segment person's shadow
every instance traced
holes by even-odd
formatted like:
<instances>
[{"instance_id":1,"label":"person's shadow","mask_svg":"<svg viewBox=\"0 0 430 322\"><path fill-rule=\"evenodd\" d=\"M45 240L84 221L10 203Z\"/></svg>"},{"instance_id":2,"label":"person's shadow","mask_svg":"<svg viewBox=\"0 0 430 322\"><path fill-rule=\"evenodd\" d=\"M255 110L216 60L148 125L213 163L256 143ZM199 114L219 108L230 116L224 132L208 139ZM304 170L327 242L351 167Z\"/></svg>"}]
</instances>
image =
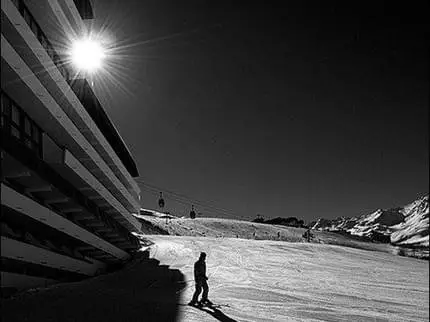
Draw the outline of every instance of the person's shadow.
<instances>
[{"instance_id":1,"label":"person's shadow","mask_svg":"<svg viewBox=\"0 0 430 322\"><path fill-rule=\"evenodd\" d=\"M206 307L200 307L199 309L211 315L218 320L222 322L237 322L237 321L231 318L226 315L220 310L213 306L210 306Z\"/></svg>"}]
</instances>

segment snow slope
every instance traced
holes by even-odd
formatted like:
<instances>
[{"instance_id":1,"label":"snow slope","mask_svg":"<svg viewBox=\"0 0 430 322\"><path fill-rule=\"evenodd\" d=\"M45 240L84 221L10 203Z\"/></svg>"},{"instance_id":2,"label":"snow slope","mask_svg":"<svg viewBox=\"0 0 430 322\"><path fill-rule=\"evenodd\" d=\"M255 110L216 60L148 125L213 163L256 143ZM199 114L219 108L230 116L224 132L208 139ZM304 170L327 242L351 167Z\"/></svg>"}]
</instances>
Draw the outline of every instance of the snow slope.
<instances>
[{"instance_id":1,"label":"snow slope","mask_svg":"<svg viewBox=\"0 0 430 322\"><path fill-rule=\"evenodd\" d=\"M289 227L277 225L264 224L230 219L216 218L198 218L194 219L186 218L177 218L168 220L157 217L147 216L142 215L137 217L145 224L149 222L153 225L161 228L171 235L190 236L215 237L227 237L253 239L269 239L291 241L303 241L302 235L305 229L301 228Z\"/></svg>"},{"instance_id":2,"label":"snow slope","mask_svg":"<svg viewBox=\"0 0 430 322\"><path fill-rule=\"evenodd\" d=\"M159 266L151 266L145 261L136 262L124 270L77 283L60 285L35 293L28 293L16 298L2 301L2 316L4 321L168 321L191 322L220 321L400 321L429 321L429 262L382 253L322 244L292 243L279 241L179 236L151 236L147 237L155 243L150 250L150 256L159 260ZM216 303L227 305L215 310L190 307L186 305L193 293L193 264L201 251L207 252L207 267L210 289L210 298ZM170 285L167 277L178 270L183 273L186 284L177 279L172 279ZM178 283L173 293L171 283Z\"/></svg>"},{"instance_id":3,"label":"snow slope","mask_svg":"<svg viewBox=\"0 0 430 322\"><path fill-rule=\"evenodd\" d=\"M146 234L159 235L157 234L181 236L210 237L224 238L226 237L259 240L273 240L293 242L306 242L302 236L305 231L305 228L288 227L280 225L275 225L228 219L216 218L198 218L194 219L186 218L179 218L168 220L152 216L146 216L142 215L137 218L143 223L143 229ZM370 250L380 251L392 253L396 251L389 244L373 243L365 242L349 235L343 235L335 233L322 231L313 231L314 238L310 242L315 243L332 244Z\"/></svg>"},{"instance_id":4,"label":"snow slope","mask_svg":"<svg viewBox=\"0 0 430 322\"><path fill-rule=\"evenodd\" d=\"M141 208L139 214L134 214L135 217L146 216L150 216L160 218L171 218L169 219L175 218L179 218L175 216L168 213L159 212L155 210L153 210Z\"/></svg>"},{"instance_id":5,"label":"snow slope","mask_svg":"<svg viewBox=\"0 0 430 322\"><path fill-rule=\"evenodd\" d=\"M220 309L225 316L238 321L426 321L429 317L429 309L428 262L380 253L329 245L294 243L274 241L255 241L239 239L224 239L163 236L154 238L155 246L152 252L161 262L181 270L188 280L193 279L192 271L193 263L198 257L200 251L205 251L208 255L207 261L210 289L210 297L214 302L229 305ZM181 311L180 321L215 321L208 313L184 306ZM182 292L182 303L186 303L192 296L193 290L192 284Z\"/></svg>"}]
</instances>

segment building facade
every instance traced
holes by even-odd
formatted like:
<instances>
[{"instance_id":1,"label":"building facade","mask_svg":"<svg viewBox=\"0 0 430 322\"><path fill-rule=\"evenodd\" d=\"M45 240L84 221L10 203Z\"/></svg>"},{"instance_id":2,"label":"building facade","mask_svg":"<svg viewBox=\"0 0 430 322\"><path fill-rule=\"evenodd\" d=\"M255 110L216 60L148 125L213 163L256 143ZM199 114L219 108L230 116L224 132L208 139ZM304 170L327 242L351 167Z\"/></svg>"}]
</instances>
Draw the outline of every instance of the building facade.
<instances>
[{"instance_id":1,"label":"building facade","mask_svg":"<svg viewBox=\"0 0 430 322\"><path fill-rule=\"evenodd\" d=\"M113 124L103 109L91 87L85 79L74 79L72 71L65 61L58 44L72 32L76 34L85 29L84 20L93 16L90 0L1 0L1 255L1 281L2 295L18 290L61 282L78 280L96 275L114 265L127 260L139 247L139 241L132 233L139 233L141 225L131 214L140 212L140 190L134 179L138 174L134 160Z\"/></svg>"}]
</instances>

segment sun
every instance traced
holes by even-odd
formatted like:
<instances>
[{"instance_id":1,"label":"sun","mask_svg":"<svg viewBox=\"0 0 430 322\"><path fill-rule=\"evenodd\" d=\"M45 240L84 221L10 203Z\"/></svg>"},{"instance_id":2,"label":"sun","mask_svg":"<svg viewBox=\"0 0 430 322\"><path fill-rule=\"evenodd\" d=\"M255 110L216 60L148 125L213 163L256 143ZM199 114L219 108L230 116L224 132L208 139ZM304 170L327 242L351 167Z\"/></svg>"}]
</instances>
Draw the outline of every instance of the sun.
<instances>
[{"instance_id":1,"label":"sun","mask_svg":"<svg viewBox=\"0 0 430 322\"><path fill-rule=\"evenodd\" d=\"M90 73L94 72L102 67L103 61L106 56L105 50L101 44L101 43L96 40L88 38L88 39L75 40L72 45L70 53L72 63L81 71L85 71Z\"/></svg>"}]
</instances>

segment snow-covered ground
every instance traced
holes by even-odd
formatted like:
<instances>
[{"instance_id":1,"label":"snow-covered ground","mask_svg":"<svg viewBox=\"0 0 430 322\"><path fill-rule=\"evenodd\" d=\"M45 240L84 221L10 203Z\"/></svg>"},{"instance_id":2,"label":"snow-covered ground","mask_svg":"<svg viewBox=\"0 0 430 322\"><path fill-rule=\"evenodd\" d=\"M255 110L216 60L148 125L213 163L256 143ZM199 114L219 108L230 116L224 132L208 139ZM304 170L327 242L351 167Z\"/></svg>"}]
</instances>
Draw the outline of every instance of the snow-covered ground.
<instances>
[{"instance_id":1,"label":"snow-covered ground","mask_svg":"<svg viewBox=\"0 0 430 322\"><path fill-rule=\"evenodd\" d=\"M302 236L306 229L279 225L275 225L228 219L216 218L198 218L194 219L186 218L179 218L168 220L152 216L139 216L138 219L142 221L144 228L147 234L160 234L161 231L166 235L226 238L226 237L259 240L274 240L292 242L306 242ZM359 248L369 250L381 251L393 253L395 250L389 244L371 243L362 241L336 233L321 231L311 231L315 237L310 241L314 243L331 244Z\"/></svg>"},{"instance_id":2,"label":"snow-covered ground","mask_svg":"<svg viewBox=\"0 0 430 322\"><path fill-rule=\"evenodd\" d=\"M143 223L149 222L153 225L162 229L170 235L212 237L232 237L250 239L272 239L288 241L303 241L302 235L305 229L301 228L289 227L277 225L264 224L230 219L216 218L198 218L194 219L186 218L178 218L166 220L159 217L143 216L136 216L136 218L146 221Z\"/></svg>"},{"instance_id":3,"label":"snow-covered ground","mask_svg":"<svg viewBox=\"0 0 430 322\"><path fill-rule=\"evenodd\" d=\"M194 260L198 258L200 250L208 254L207 262L210 290L210 298L216 303L229 305L220 308L222 321L227 321L227 317L237 321L428 321L429 317L429 262L408 258L398 257L388 254L330 245L278 242L280 241L257 241L228 238L221 239L211 238L161 236L152 238L155 244L151 254L172 268L179 268L189 281L193 278L192 269ZM180 306L180 321L215 321L213 314L190 307ZM188 288L182 291L181 303L186 303L192 296L194 289L191 281Z\"/></svg>"},{"instance_id":4,"label":"snow-covered ground","mask_svg":"<svg viewBox=\"0 0 430 322\"><path fill-rule=\"evenodd\" d=\"M13 299L2 301L2 321L178 321L189 322L224 321L429 321L429 262L385 253L324 244L301 243L267 240L252 240L237 238L226 238L152 235L147 237L154 242L149 251L151 259L135 262L123 270L81 282L54 286L46 290L24 294ZM202 250L206 252L210 291L209 297L213 302L224 305L216 310L190 307L186 305L193 293L193 265Z\"/></svg>"}]
</instances>

